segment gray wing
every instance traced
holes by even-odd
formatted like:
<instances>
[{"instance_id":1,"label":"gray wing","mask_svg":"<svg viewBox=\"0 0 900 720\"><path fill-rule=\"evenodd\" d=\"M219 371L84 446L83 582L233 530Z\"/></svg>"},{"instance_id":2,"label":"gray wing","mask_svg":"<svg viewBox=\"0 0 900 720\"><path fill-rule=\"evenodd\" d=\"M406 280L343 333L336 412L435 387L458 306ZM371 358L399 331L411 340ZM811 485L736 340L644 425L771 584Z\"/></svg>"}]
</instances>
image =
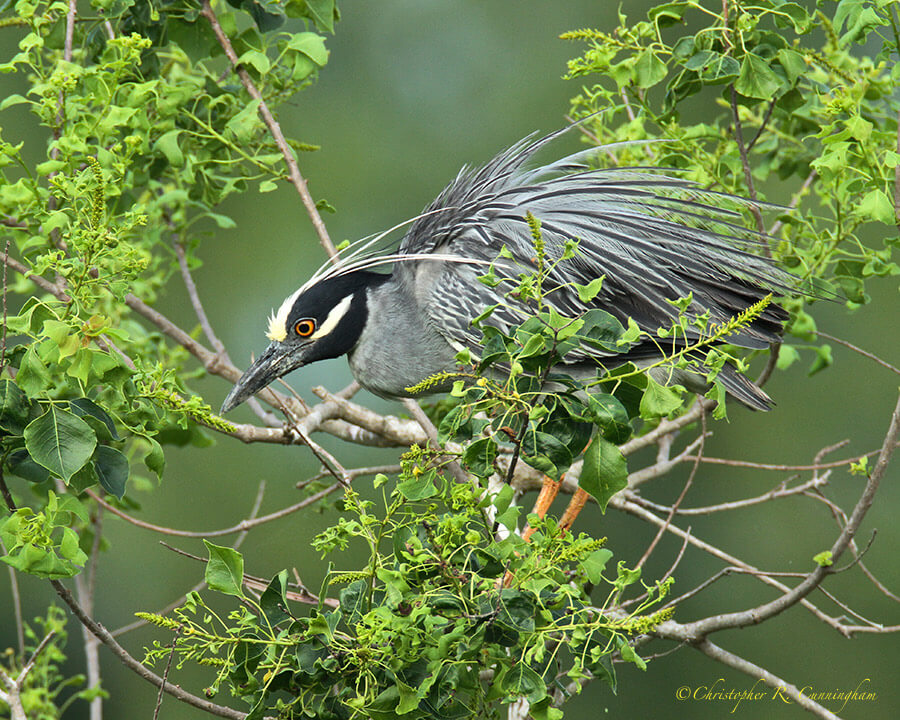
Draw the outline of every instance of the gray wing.
<instances>
[{"instance_id":1,"label":"gray wing","mask_svg":"<svg viewBox=\"0 0 900 720\"><path fill-rule=\"evenodd\" d=\"M504 284L493 290L476 280L505 245L514 260L496 263L495 274L511 278L534 269L534 245L525 215L529 212L540 220L548 260L559 259L568 240L580 242L576 256L559 264L548 277L548 303L569 317L600 307L625 323L630 316L647 332L669 325L678 313L669 300L692 296L689 314L698 316L708 312L712 322L722 322L738 314L770 292L783 291L794 285L794 278L757 254L766 238L740 225L743 216L736 209L750 201L703 190L688 182L647 168L587 169L581 161L596 148L536 169L525 169L529 159L560 132L537 140L526 138L478 169L464 169L407 231L398 254L455 256L472 262L432 262L418 258L396 264L394 273L414 293L434 326L454 343L474 347L480 336L469 324L485 307L496 302ZM728 341L748 347L764 347L777 340L787 313L770 304L758 319ZM518 324L530 314L528 307L514 304L497 309L489 322L498 326ZM582 303L570 283L585 284L604 275L601 293L588 304ZM637 345L623 359L651 356L657 348Z\"/></svg>"}]
</instances>

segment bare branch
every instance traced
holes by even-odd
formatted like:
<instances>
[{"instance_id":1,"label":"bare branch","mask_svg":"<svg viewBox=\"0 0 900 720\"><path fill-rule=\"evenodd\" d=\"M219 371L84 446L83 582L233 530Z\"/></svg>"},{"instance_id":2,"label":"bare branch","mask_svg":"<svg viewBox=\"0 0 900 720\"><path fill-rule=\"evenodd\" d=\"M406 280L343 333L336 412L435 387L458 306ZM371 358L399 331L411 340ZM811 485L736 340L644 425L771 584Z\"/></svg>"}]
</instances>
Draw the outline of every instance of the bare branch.
<instances>
[{"instance_id":1,"label":"bare branch","mask_svg":"<svg viewBox=\"0 0 900 720\"><path fill-rule=\"evenodd\" d=\"M672 420L664 420L653 430L640 437L632 439L620 446L620 451L627 456L645 447L655 444L661 437L672 434L698 420L703 412L712 410L715 406L715 402L701 397L696 404L683 415Z\"/></svg>"},{"instance_id":2,"label":"bare branch","mask_svg":"<svg viewBox=\"0 0 900 720\"><path fill-rule=\"evenodd\" d=\"M692 468L681 492L676 500L670 508L664 524L658 528L657 533L636 565L635 569L642 567L658 543L684 499L695 478L703 454L704 442L707 434L706 427L706 415L705 412L701 414L701 432L699 438L695 441L699 443L698 452Z\"/></svg>"},{"instance_id":3,"label":"bare branch","mask_svg":"<svg viewBox=\"0 0 900 720\"><path fill-rule=\"evenodd\" d=\"M216 537L246 531L258 526L287 516L304 508L314 504L342 486L339 482L325 489L308 497L297 503L272 513L252 519L247 519L227 528L210 531L192 531L180 530L157 525L135 518L109 503L90 489L85 491L102 506L117 516L135 526L162 534L179 537L202 538Z\"/></svg>"},{"instance_id":4,"label":"bare branch","mask_svg":"<svg viewBox=\"0 0 900 720\"><path fill-rule=\"evenodd\" d=\"M676 508L676 514L684 516L697 515L704 515L744 508L778 499L805 493L809 490L827 484L827 477L815 477L801 485L789 488L783 483L767 493L749 498L707 506L684 508ZM669 508L651 501L637 494L628 494L629 499L642 506L660 512L667 512Z\"/></svg>"},{"instance_id":5,"label":"bare branch","mask_svg":"<svg viewBox=\"0 0 900 720\"><path fill-rule=\"evenodd\" d=\"M705 638L702 642L696 644L697 649L716 661L740 671L752 677L760 679L771 687L781 692L803 708L826 720L840 720L840 718L802 693L798 688L765 669L721 648Z\"/></svg>"},{"instance_id":6,"label":"bare branch","mask_svg":"<svg viewBox=\"0 0 900 720\"><path fill-rule=\"evenodd\" d=\"M670 523L666 531L688 541L691 545L712 555L735 567L748 571L761 581L785 593L790 592L790 588L768 576L757 568L739 559L683 530L679 527ZM661 518L646 510L625 497L621 493L613 496L609 502L609 506L622 510L659 526L663 525L665 521ZM821 611L813 604L804 598L799 602L819 619L841 633L845 634L840 623Z\"/></svg>"},{"instance_id":7,"label":"bare branch","mask_svg":"<svg viewBox=\"0 0 900 720\"><path fill-rule=\"evenodd\" d=\"M360 405L344 399L330 393L322 387L315 387L311 390L319 397L334 404L337 408L340 417L345 420L397 443L408 446L414 444L424 445L428 437L417 421L405 420L389 415L382 415Z\"/></svg>"},{"instance_id":8,"label":"bare branch","mask_svg":"<svg viewBox=\"0 0 900 720\"><path fill-rule=\"evenodd\" d=\"M876 455L881 451L875 450L864 454L841 460L824 463L817 463L806 465L773 464L739 460L710 457L703 457L687 456L685 460L698 460L702 463L724 465L735 467L743 467L764 470L789 472L798 471L813 471L830 469L850 465L856 462L861 458Z\"/></svg>"},{"instance_id":9,"label":"bare branch","mask_svg":"<svg viewBox=\"0 0 900 720\"><path fill-rule=\"evenodd\" d=\"M820 584L824 577L832 572L830 567L819 565L798 585L775 600L747 610L714 616L680 626L678 638L694 643L706 638L710 633L725 629L742 627L757 624L782 612L803 599ZM868 481L847 522L830 549L831 563L835 562L847 548L871 505L895 448L900 430L900 398L898 398L877 462L870 475Z\"/></svg>"},{"instance_id":10,"label":"bare branch","mask_svg":"<svg viewBox=\"0 0 900 720\"><path fill-rule=\"evenodd\" d=\"M207 339L220 357L227 362L231 362L227 352L221 340L217 337L205 312L187 262L186 254L183 245L176 241L174 246L179 265L180 271L192 305Z\"/></svg>"},{"instance_id":11,"label":"bare branch","mask_svg":"<svg viewBox=\"0 0 900 720\"><path fill-rule=\"evenodd\" d=\"M896 374L900 375L900 369L880 358L872 353L866 351L847 341L820 331L816 329L816 335L837 343L844 346L861 355L881 365Z\"/></svg>"}]
</instances>

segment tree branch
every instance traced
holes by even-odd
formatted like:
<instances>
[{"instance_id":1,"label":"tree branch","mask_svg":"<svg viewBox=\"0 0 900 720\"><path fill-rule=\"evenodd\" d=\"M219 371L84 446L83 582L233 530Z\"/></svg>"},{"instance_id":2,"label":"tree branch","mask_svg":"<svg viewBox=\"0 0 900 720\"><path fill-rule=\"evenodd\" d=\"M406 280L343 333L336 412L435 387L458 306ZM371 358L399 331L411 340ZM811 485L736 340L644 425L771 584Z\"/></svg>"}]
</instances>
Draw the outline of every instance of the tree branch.
<instances>
[{"instance_id":1,"label":"tree branch","mask_svg":"<svg viewBox=\"0 0 900 720\"><path fill-rule=\"evenodd\" d=\"M246 714L233 709L219 705L188 693L178 686L167 682L147 668L124 649L109 632L106 628L87 615L66 587L56 579L49 581L59 596L69 607L81 623L101 642L109 648L124 665L142 678L176 698L205 712L232 720L244 720Z\"/></svg>"},{"instance_id":2,"label":"tree branch","mask_svg":"<svg viewBox=\"0 0 900 720\"><path fill-rule=\"evenodd\" d=\"M738 670L752 677L760 679L771 687L782 692L801 707L826 720L840 720L840 718L802 693L797 687L759 666L719 647L707 639L695 645L696 648L711 658L723 664Z\"/></svg>"},{"instance_id":3,"label":"tree branch","mask_svg":"<svg viewBox=\"0 0 900 720\"><path fill-rule=\"evenodd\" d=\"M208 20L219 43L238 75L239 79L250 96L259 103L258 112L282 154L288 168L290 181L297 191L323 247L330 258L336 258L337 253L308 188L306 181L300 172L298 164L278 124L265 101L246 70L242 67L231 43L221 26L208 0L203 0L200 14Z\"/></svg>"}]
</instances>

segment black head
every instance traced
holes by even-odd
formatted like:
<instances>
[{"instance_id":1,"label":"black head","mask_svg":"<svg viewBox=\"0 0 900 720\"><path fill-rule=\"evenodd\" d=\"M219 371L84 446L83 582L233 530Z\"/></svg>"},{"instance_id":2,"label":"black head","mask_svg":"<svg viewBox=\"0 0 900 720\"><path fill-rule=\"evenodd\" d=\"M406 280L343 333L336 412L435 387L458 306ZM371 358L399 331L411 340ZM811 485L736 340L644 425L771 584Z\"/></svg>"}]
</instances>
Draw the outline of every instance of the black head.
<instances>
[{"instance_id":1,"label":"black head","mask_svg":"<svg viewBox=\"0 0 900 720\"><path fill-rule=\"evenodd\" d=\"M272 341L263 353L240 378L225 400L220 412L224 414L278 378L297 368L320 360L337 357L350 351L358 341L368 317L366 289L385 281L388 276L363 270L331 277L301 288L287 298L269 320L267 337Z\"/></svg>"}]
</instances>

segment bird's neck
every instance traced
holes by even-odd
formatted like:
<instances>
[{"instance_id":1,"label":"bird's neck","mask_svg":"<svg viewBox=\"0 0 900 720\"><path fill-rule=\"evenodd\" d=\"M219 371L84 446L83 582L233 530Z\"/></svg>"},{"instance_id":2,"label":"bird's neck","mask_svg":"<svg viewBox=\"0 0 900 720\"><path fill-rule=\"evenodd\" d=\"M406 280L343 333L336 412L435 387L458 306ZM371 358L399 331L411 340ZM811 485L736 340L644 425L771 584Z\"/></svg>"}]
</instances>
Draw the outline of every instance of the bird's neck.
<instances>
[{"instance_id":1,"label":"bird's neck","mask_svg":"<svg viewBox=\"0 0 900 720\"><path fill-rule=\"evenodd\" d=\"M439 372L452 369L455 365L455 352L446 340L427 322L425 314L405 289L405 285L392 277L366 287L367 320L354 347L348 354L351 369L358 382L372 392L383 397L409 397L410 393L406 389Z\"/></svg>"}]
</instances>

